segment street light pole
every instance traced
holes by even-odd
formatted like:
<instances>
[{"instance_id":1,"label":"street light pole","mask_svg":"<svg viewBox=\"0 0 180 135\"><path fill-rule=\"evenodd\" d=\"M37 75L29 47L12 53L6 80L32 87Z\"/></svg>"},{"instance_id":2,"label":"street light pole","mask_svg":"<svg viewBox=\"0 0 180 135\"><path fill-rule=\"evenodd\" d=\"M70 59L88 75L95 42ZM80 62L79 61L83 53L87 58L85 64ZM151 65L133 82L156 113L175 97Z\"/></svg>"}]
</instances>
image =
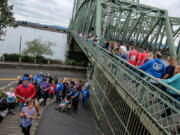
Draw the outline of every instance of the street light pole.
<instances>
[{"instance_id":1,"label":"street light pole","mask_svg":"<svg viewBox=\"0 0 180 135\"><path fill-rule=\"evenodd\" d=\"M21 63L21 45L22 37L20 35L20 39L19 48L19 63Z\"/></svg>"}]
</instances>

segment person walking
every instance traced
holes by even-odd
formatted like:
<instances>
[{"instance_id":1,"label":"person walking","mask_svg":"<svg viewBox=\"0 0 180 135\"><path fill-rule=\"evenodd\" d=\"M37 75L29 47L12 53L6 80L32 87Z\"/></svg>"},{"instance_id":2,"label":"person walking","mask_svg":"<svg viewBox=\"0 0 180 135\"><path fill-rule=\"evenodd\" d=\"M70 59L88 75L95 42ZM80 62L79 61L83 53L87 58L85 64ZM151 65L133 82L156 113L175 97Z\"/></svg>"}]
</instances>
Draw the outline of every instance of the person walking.
<instances>
[{"instance_id":1,"label":"person walking","mask_svg":"<svg viewBox=\"0 0 180 135\"><path fill-rule=\"evenodd\" d=\"M82 104L83 102L83 107L86 108L87 108L87 105L90 94L90 92L86 86L82 91L82 102L83 100Z\"/></svg>"},{"instance_id":2,"label":"person walking","mask_svg":"<svg viewBox=\"0 0 180 135\"><path fill-rule=\"evenodd\" d=\"M23 107L22 112L21 110L20 116L22 119L22 133L24 133L24 135L30 135L30 131L33 121L36 117L35 116L35 109L34 105L35 107L35 101L33 100L31 100L27 102L27 106Z\"/></svg>"},{"instance_id":3,"label":"person walking","mask_svg":"<svg viewBox=\"0 0 180 135\"><path fill-rule=\"evenodd\" d=\"M41 91L41 95L43 98L43 103L42 101L41 105L46 106L46 101L49 95L49 91L50 85L48 81L47 82L46 78L43 78L41 86L40 85Z\"/></svg>"},{"instance_id":4,"label":"person walking","mask_svg":"<svg viewBox=\"0 0 180 135\"><path fill-rule=\"evenodd\" d=\"M56 88L56 85L54 80L52 80L50 85L49 92L50 96L50 100L53 100Z\"/></svg>"},{"instance_id":5,"label":"person walking","mask_svg":"<svg viewBox=\"0 0 180 135\"><path fill-rule=\"evenodd\" d=\"M23 106L24 108L25 102L32 100L35 96L36 94L36 90L34 86L30 83L29 82L29 78L27 77L23 77L22 80L22 84L19 85L16 89L15 94L18 99L19 97L19 110L21 113Z\"/></svg>"},{"instance_id":6,"label":"person walking","mask_svg":"<svg viewBox=\"0 0 180 135\"><path fill-rule=\"evenodd\" d=\"M56 87L56 103L59 103L61 101L61 97L64 89L64 84L62 83L62 79L59 79L57 84Z\"/></svg>"}]
</instances>

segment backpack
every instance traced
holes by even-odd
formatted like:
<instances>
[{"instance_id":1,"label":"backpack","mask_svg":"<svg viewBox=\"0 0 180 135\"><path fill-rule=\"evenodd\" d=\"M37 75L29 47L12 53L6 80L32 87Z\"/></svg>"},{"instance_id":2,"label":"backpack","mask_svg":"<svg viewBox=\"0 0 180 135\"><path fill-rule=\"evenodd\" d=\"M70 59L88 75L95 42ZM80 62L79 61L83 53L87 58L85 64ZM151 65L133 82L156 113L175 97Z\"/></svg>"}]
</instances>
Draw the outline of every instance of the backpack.
<instances>
[{"instance_id":1,"label":"backpack","mask_svg":"<svg viewBox=\"0 0 180 135\"><path fill-rule=\"evenodd\" d=\"M7 100L1 97L0 98L0 111L3 111L7 109L8 107L8 105Z\"/></svg>"}]
</instances>

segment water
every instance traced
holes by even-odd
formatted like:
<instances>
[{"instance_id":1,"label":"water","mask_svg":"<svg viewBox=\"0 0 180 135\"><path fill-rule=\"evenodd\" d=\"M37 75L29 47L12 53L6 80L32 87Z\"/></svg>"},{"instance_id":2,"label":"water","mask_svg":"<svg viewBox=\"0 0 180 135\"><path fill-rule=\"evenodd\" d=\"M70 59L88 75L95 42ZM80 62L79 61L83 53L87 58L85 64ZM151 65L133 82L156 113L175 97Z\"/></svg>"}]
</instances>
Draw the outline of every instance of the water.
<instances>
[{"instance_id":1,"label":"water","mask_svg":"<svg viewBox=\"0 0 180 135\"><path fill-rule=\"evenodd\" d=\"M53 52L53 56L44 56L47 58L56 59L64 61L65 59L65 55L67 48L67 35L65 34L53 32L36 29L26 27L22 27L20 26L16 28L7 28L6 36L2 38L6 39L4 41L0 41L0 56L1 56L5 53L19 53L19 48L20 36L22 36L22 50L26 47L25 44L26 41L31 41L37 38L41 38L41 39L43 42L48 41L52 42L57 46L53 46L52 49L54 53Z\"/></svg>"}]
</instances>

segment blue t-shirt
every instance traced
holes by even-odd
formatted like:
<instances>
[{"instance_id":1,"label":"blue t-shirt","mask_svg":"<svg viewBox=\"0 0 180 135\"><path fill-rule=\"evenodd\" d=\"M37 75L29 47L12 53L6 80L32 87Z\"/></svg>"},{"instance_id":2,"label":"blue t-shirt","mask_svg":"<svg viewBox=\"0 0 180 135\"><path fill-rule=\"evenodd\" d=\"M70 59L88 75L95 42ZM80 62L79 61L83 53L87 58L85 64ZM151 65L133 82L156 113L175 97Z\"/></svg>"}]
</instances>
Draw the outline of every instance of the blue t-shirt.
<instances>
[{"instance_id":1,"label":"blue t-shirt","mask_svg":"<svg viewBox=\"0 0 180 135\"><path fill-rule=\"evenodd\" d=\"M143 70L151 75L156 78L162 78L162 77L165 73L166 72L166 68L165 65L161 59L157 58L156 59L150 60L142 65L138 67L138 68Z\"/></svg>"},{"instance_id":2,"label":"blue t-shirt","mask_svg":"<svg viewBox=\"0 0 180 135\"><path fill-rule=\"evenodd\" d=\"M79 92L77 91L75 92L71 91L70 90L69 95L72 96L78 97L79 96Z\"/></svg>"},{"instance_id":3,"label":"blue t-shirt","mask_svg":"<svg viewBox=\"0 0 180 135\"><path fill-rule=\"evenodd\" d=\"M57 83L56 88L56 92L59 93L64 90L64 86L63 83Z\"/></svg>"},{"instance_id":4,"label":"blue t-shirt","mask_svg":"<svg viewBox=\"0 0 180 135\"><path fill-rule=\"evenodd\" d=\"M37 82L37 83L39 87L42 83L42 81L43 77L41 77L35 76L33 80Z\"/></svg>"},{"instance_id":5,"label":"blue t-shirt","mask_svg":"<svg viewBox=\"0 0 180 135\"><path fill-rule=\"evenodd\" d=\"M84 99L87 99L89 97L90 93L91 92L87 89L88 90L83 89L82 91L82 95Z\"/></svg>"}]
</instances>

